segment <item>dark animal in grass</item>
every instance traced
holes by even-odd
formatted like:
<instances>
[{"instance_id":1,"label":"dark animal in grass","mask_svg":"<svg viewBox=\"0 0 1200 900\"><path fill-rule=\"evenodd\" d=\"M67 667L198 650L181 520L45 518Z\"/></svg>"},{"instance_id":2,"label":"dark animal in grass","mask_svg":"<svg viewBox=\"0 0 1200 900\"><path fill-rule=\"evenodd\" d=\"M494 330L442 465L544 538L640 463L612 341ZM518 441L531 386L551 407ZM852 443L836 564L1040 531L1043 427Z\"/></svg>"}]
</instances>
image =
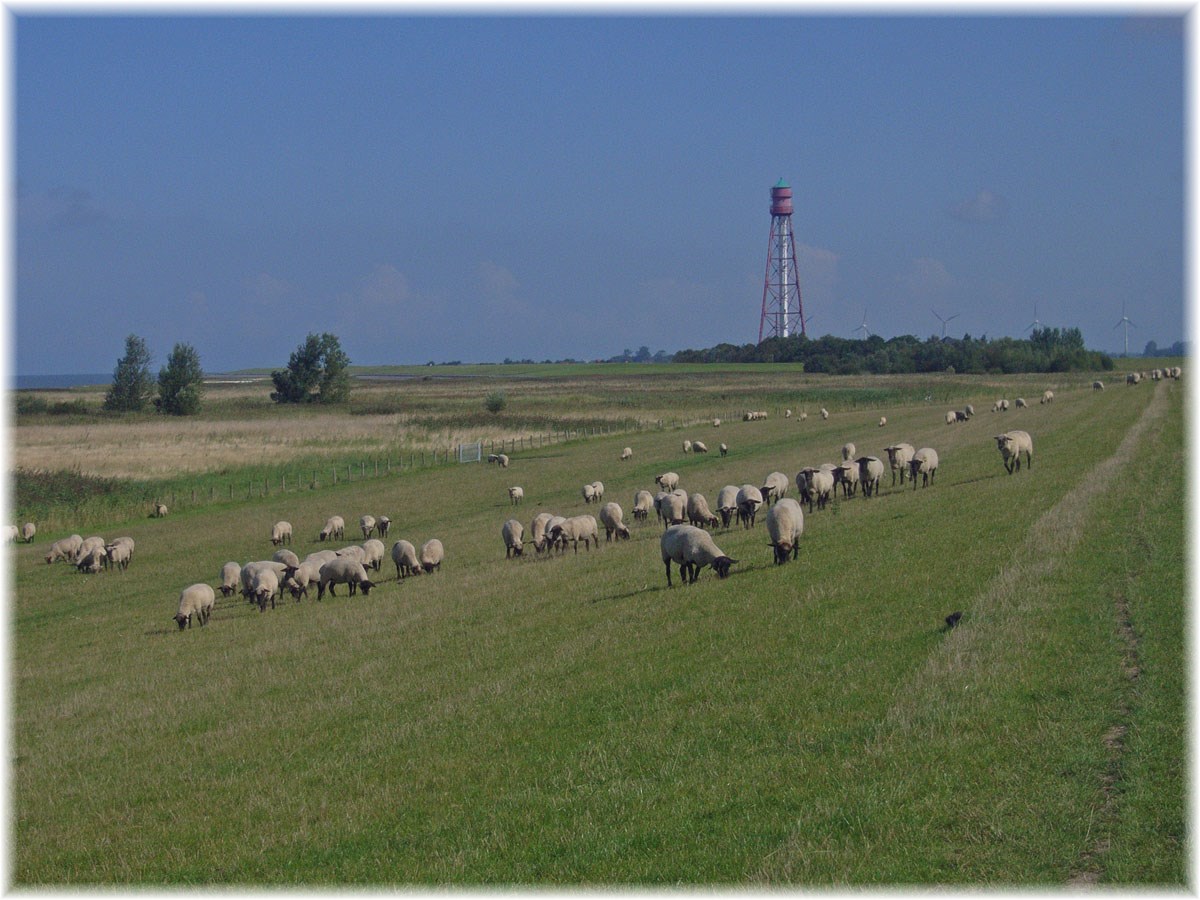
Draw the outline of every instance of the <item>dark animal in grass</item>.
<instances>
[{"instance_id":1,"label":"dark animal in grass","mask_svg":"<svg viewBox=\"0 0 1200 900\"><path fill-rule=\"evenodd\" d=\"M946 629L947 630L953 629L959 622L963 614L961 611L956 611L945 617Z\"/></svg>"}]
</instances>

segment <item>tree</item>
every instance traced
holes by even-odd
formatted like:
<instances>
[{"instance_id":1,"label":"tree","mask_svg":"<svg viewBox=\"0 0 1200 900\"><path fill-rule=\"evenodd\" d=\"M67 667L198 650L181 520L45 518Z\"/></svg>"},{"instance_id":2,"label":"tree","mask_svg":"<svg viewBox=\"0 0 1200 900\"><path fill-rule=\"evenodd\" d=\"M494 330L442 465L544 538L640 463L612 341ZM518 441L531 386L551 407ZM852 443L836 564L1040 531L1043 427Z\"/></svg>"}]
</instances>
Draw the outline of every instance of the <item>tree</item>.
<instances>
[{"instance_id":1,"label":"tree","mask_svg":"<svg viewBox=\"0 0 1200 900\"><path fill-rule=\"evenodd\" d=\"M495 414L497 414L507 407L507 402L505 394L501 391L493 391L486 396L484 403L485 409Z\"/></svg>"},{"instance_id":2,"label":"tree","mask_svg":"<svg viewBox=\"0 0 1200 900\"><path fill-rule=\"evenodd\" d=\"M103 408L110 411L124 412L144 410L149 403L153 390L153 380L150 369L152 358L145 340L131 333L125 340L125 354L118 362L114 371L113 384L105 396Z\"/></svg>"},{"instance_id":3,"label":"tree","mask_svg":"<svg viewBox=\"0 0 1200 900\"><path fill-rule=\"evenodd\" d=\"M199 412L204 391L202 370L198 354L190 344L176 343L166 364L158 373L158 396L155 400L155 405L159 412L174 415L192 415Z\"/></svg>"},{"instance_id":4,"label":"tree","mask_svg":"<svg viewBox=\"0 0 1200 900\"><path fill-rule=\"evenodd\" d=\"M276 389L271 395L271 399L280 403L294 403L311 402L330 403L343 402L348 399L350 390L349 357L342 351L338 337L328 333L317 334L309 333L305 341L291 354L287 369L272 371L272 379Z\"/></svg>"}]
</instances>

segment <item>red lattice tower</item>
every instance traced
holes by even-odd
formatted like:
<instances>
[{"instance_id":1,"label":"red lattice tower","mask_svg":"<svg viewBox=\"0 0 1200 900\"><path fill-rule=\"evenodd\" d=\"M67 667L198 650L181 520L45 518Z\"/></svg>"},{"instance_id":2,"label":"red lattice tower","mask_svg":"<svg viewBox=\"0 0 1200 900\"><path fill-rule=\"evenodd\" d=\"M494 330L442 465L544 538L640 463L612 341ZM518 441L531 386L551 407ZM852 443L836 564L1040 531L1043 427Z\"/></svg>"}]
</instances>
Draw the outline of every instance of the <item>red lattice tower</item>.
<instances>
[{"instance_id":1,"label":"red lattice tower","mask_svg":"<svg viewBox=\"0 0 1200 900\"><path fill-rule=\"evenodd\" d=\"M781 179L771 190L771 224L760 322L759 343L770 337L787 337L794 333L806 334L804 316L799 285L799 277L791 219L793 209L791 188Z\"/></svg>"}]
</instances>

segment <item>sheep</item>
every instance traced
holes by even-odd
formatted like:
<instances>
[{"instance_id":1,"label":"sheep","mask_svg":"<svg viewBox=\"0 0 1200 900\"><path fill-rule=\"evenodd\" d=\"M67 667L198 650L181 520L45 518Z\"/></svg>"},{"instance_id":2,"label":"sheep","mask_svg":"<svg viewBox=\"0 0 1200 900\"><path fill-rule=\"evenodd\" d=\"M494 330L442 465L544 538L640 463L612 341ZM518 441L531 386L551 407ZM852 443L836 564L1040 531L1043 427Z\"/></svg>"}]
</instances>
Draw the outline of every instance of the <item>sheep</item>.
<instances>
[{"instance_id":1,"label":"sheep","mask_svg":"<svg viewBox=\"0 0 1200 900\"><path fill-rule=\"evenodd\" d=\"M701 441L692 441L692 447L693 453L701 453L705 454L709 452L706 444Z\"/></svg>"},{"instance_id":2,"label":"sheep","mask_svg":"<svg viewBox=\"0 0 1200 900\"><path fill-rule=\"evenodd\" d=\"M118 568L123 571L127 569L132 556L133 548L129 543L123 542L108 544L105 548L105 566L111 568Z\"/></svg>"},{"instance_id":3,"label":"sheep","mask_svg":"<svg viewBox=\"0 0 1200 900\"><path fill-rule=\"evenodd\" d=\"M791 408L786 408L785 411L785 418L791 418L793 413Z\"/></svg>"},{"instance_id":4,"label":"sheep","mask_svg":"<svg viewBox=\"0 0 1200 900\"><path fill-rule=\"evenodd\" d=\"M713 419L712 425L715 429L721 426L721 420L718 416Z\"/></svg>"},{"instance_id":5,"label":"sheep","mask_svg":"<svg viewBox=\"0 0 1200 900\"><path fill-rule=\"evenodd\" d=\"M506 559L522 556L524 528L521 522L515 519L509 519L502 525L501 534L504 542Z\"/></svg>"},{"instance_id":6,"label":"sheep","mask_svg":"<svg viewBox=\"0 0 1200 900\"><path fill-rule=\"evenodd\" d=\"M603 483L599 481L594 481L591 486L593 490L593 502L598 503L602 501L605 489Z\"/></svg>"},{"instance_id":7,"label":"sheep","mask_svg":"<svg viewBox=\"0 0 1200 900\"><path fill-rule=\"evenodd\" d=\"M585 549L589 550L593 543L598 547L598 526L595 517L588 515L568 517L555 524L551 532L551 539L564 545L567 541L571 542L574 550L577 554L579 541L584 541Z\"/></svg>"},{"instance_id":8,"label":"sheep","mask_svg":"<svg viewBox=\"0 0 1200 900\"><path fill-rule=\"evenodd\" d=\"M670 491L675 489L678 485L679 479L679 474L672 472L666 472L655 477L655 483L659 485L665 491Z\"/></svg>"},{"instance_id":9,"label":"sheep","mask_svg":"<svg viewBox=\"0 0 1200 900\"><path fill-rule=\"evenodd\" d=\"M82 543L82 537L76 533L53 543L45 559L46 563L50 564L60 559L65 561L73 559L77 550Z\"/></svg>"},{"instance_id":10,"label":"sheep","mask_svg":"<svg viewBox=\"0 0 1200 900\"><path fill-rule=\"evenodd\" d=\"M333 516L328 519L319 533L318 538L321 542L333 539L342 539L344 536L344 519L340 516Z\"/></svg>"},{"instance_id":11,"label":"sheep","mask_svg":"<svg viewBox=\"0 0 1200 900\"><path fill-rule=\"evenodd\" d=\"M818 469L808 469L799 474L805 474L806 486L802 491L802 496L806 496L809 507L809 513L812 514L814 501L818 510L824 509L834 495L835 487L834 476L832 470ZM796 478L799 482L800 475Z\"/></svg>"},{"instance_id":12,"label":"sheep","mask_svg":"<svg viewBox=\"0 0 1200 900\"><path fill-rule=\"evenodd\" d=\"M1033 447L1031 436L1026 432L1021 430L1015 430L994 436L998 449L1001 453L1006 470L1010 475L1021 468L1020 453L1025 452L1027 467L1031 467Z\"/></svg>"},{"instance_id":13,"label":"sheep","mask_svg":"<svg viewBox=\"0 0 1200 900\"><path fill-rule=\"evenodd\" d=\"M585 504L591 504L595 499L595 490L593 484L589 483L583 485L581 491Z\"/></svg>"},{"instance_id":14,"label":"sheep","mask_svg":"<svg viewBox=\"0 0 1200 900\"><path fill-rule=\"evenodd\" d=\"M715 528L719 520L711 511L704 495L697 492L689 495L686 508L687 517L689 524L699 527L708 527Z\"/></svg>"},{"instance_id":15,"label":"sheep","mask_svg":"<svg viewBox=\"0 0 1200 900\"><path fill-rule=\"evenodd\" d=\"M288 521L278 521L272 527L270 540L273 545L277 546L282 543L292 544L293 531L292 526Z\"/></svg>"},{"instance_id":16,"label":"sheep","mask_svg":"<svg viewBox=\"0 0 1200 900\"><path fill-rule=\"evenodd\" d=\"M886 416L881 416L878 423L879 427L885 427L887 424L887 420Z\"/></svg>"},{"instance_id":17,"label":"sheep","mask_svg":"<svg viewBox=\"0 0 1200 900\"><path fill-rule=\"evenodd\" d=\"M808 415L806 411L801 411L798 417L799 421L804 421L807 419Z\"/></svg>"},{"instance_id":18,"label":"sheep","mask_svg":"<svg viewBox=\"0 0 1200 900\"><path fill-rule=\"evenodd\" d=\"M642 489L635 492L632 510L632 514L635 521L645 521L648 517L649 512L653 506L653 496L649 491Z\"/></svg>"},{"instance_id":19,"label":"sheep","mask_svg":"<svg viewBox=\"0 0 1200 900\"><path fill-rule=\"evenodd\" d=\"M1027 408L1027 404L1023 397L1017 397L1015 401L1015 406L1019 409L1023 408Z\"/></svg>"},{"instance_id":20,"label":"sheep","mask_svg":"<svg viewBox=\"0 0 1200 900\"><path fill-rule=\"evenodd\" d=\"M679 565L681 581L686 584L695 582L700 570L710 565L720 578L728 577L730 567L739 561L731 558L718 548L708 532L690 525L681 524L672 526L665 531L660 540L661 557L666 569L668 586L672 587L671 574L671 561Z\"/></svg>"},{"instance_id":21,"label":"sheep","mask_svg":"<svg viewBox=\"0 0 1200 900\"><path fill-rule=\"evenodd\" d=\"M1126 374L1126 385L1136 385L1142 380L1139 372L1131 372Z\"/></svg>"},{"instance_id":22,"label":"sheep","mask_svg":"<svg viewBox=\"0 0 1200 900\"><path fill-rule=\"evenodd\" d=\"M846 461L852 458L855 454L857 448L853 442L848 442L842 446L841 452L843 461Z\"/></svg>"},{"instance_id":23,"label":"sheep","mask_svg":"<svg viewBox=\"0 0 1200 900\"><path fill-rule=\"evenodd\" d=\"M856 460L848 460L838 467L839 475L838 477L842 486L843 497L848 498L854 496L857 492L860 479L860 468Z\"/></svg>"},{"instance_id":24,"label":"sheep","mask_svg":"<svg viewBox=\"0 0 1200 900\"><path fill-rule=\"evenodd\" d=\"M363 534L364 540L368 539L375 530L376 521L373 515L364 515L360 517L360 528Z\"/></svg>"},{"instance_id":25,"label":"sheep","mask_svg":"<svg viewBox=\"0 0 1200 900\"><path fill-rule=\"evenodd\" d=\"M759 489L764 503L771 503L786 495L791 485L786 475L781 472L776 471L771 473L765 478L763 486Z\"/></svg>"},{"instance_id":26,"label":"sheep","mask_svg":"<svg viewBox=\"0 0 1200 900\"><path fill-rule=\"evenodd\" d=\"M916 451L909 463L910 473L914 490L916 489L916 478L919 473L922 477L922 487L926 486L933 481L938 465L938 456L935 450L927 446Z\"/></svg>"},{"instance_id":27,"label":"sheep","mask_svg":"<svg viewBox=\"0 0 1200 900\"><path fill-rule=\"evenodd\" d=\"M508 489L511 505L519 505L522 501L524 497L524 491L522 486L512 486Z\"/></svg>"},{"instance_id":28,"label":"sheep","mask_svg":"<svg viewBox=\"0 0 1200 900\"><path fill-rule=\"evenodd\" d=\"M549 523L554 517L553 513L543 512L535 516L530 525L530 540L533 544L536 552L540 553L547 549L549 544L547 531Z\"/></svg>"},{"instance_id":29,"label":"sheep","mask_svg":"<svg viewBox=\"0 0 1200 900\"><path fill-rule=\"evenodd\" d=\"M382 541L372 538L365 541L361 546L364 552L363 558L361 561L365 568L371 568L378 572L380 570L386 550L385 546Z\"/></svg>"},{"instance_id":30,"label":"sheep","mask_svg":"<svg viewBox=\"0 0 1200 900\"><path fill-rule=\"evenodd\" d=\"M266 605L269 600L272 609L276 608L276 598L281 595L280 573L270 568L256 569L250 580L249 589L249 594L253 602L257 603L260 612L265 611Z\"/></svg>"},{"instance_id":31,"label":"sheep","mask_svg":"<svg viewBox=\"0 0 1200 900\"><path fill-rule=\"evenodd\" d=\"M1044 404L1053 402L1054 398L1054 391L1047 389L1043 393L1040 403Z\"/></svg>"},{"instance_id":32,"label":"sheep","mask_svg":"<svg viewBox=\"0 0 1200 900\"><path fill-rule=\"evenodd\" d=\"M211 586L201 583L197 583L184 588L180 593L177 612L173 618L180 630L190 628L193 616L198 620L201 626L206 625L210 617L215 604L215 592Z\"/></svg>"},{"instance_id":33,"label":"sheep","mask_svg":"<svg viewBox=\"0 0 1200 900\"><path fill-rule=\"evenodd\" d=\"M25 543L32 543L37 530L35 522L27 522L22 525L21 532L21 537Z\"/></svg>"},{"instance_id":34,"label":"sheep","mask_svg":"<svg viewBox=\"0 0 1200 900\"><path fill-rule=\"evenodd\" d=\"M325 550L311 553L296 567L289 567L284 577L283 586L287 588L297 601L306 596L308 587L319 582L319 576L321 567L330 561L339 558L334 550Z\"/></svg>"},{"instance_id":35,"label":"sheep","mask_svg":"<svg viewBox=\"0 0 1200 900\"><path fill-rule=\"evenodd\" d=\"M377 518L376 528L380 539L386 538L390 527L390 519L387 515L382 515Z\"/></svg>"},{"instance_id":36,"label":"sheep","mask_svg":"<svg viewBox=\"0 0 1200 900\"><path fill-rule=\"evenodd\" d=\"M92 548L76 562L76 567L79 572L94 574L100 572L105 563L107 555L107 551L105 546L102 544Z\"/></svg>"},{"instance_id":37,"label":"sheep","mask_svg":"<svg viewBox=\"0 0 1200 900\"><path fill-rule=\"evenodd\" d=\"M565 552L566 540L560 535L554 535L554 528L567 520L565 516L553 515L546 524L547 545L552 549L557 549L560 553Z\"/></svg>"},{"instance_id":38,"label":"sheep","mask_svg":"<svg viewBox=\"0 0 1200 900\"><path fill-rule=\"evenodd\" d=\"M169 511L168 507L160 502L155 502L152 510L151 517L160 518L167 516Z\"/></svg>"},{"instance_id":39,"label":"sheep","mask_svg":"<svg viewBox=\"0 0 1200 900\"><path fill-rule=\"evenodd\" d=\"M295 552L286 548L281 548L272 554L271 561L284 563L287 567L296 567L300 565L300 560Z\"/></svg>"},{"instance_id":40,"label":"sheep","mask_svg":"<svg viewBox=\"0 0 1200 900\"><path fill-rule=\"evenodd\" d=\"M1008 411L1010 407L1010 402L1006 399L1002 399L999 401L1000 411L1003 412Z\"/></svg>"},{"instance_id":41,"label":"sheep","mask_svg":"<svg viewBox=\"0 0 1200 900\"><path fill-rule=\"evenodd\" d=\"M619 456L620 461L624 461L632 458L633 452L630 447L624 447L621 452L620 457Z\"/></svg>"},{"instance_id":42,"label":"sheep","mask_svg":"<svg viewBox=\"0 0 1200 900\"><path fill-rule=\"evenodd\" d=\"M421 566L414 545L406 540L397 540L394 544L391 551L391 557L397 569L397 581L408 576L421 574Z\"/></svg>"},{"instance_id":43,"label":"sheep","mask_svg":"<svg viewBox=\"0 0 1200 900\"><path fill-rule=\"evenodd\" d=\"M683 523L686 517L686 511L688 499L687 493L680 488L660 496L658 509L665 528Z\"/></svg>"},{"instance_id":44,"label":"sheep","mask_svg":"<svg viewBox=\"0 0 1200 900\"><path fill-rule=\"evenodd\" d=\"M690 453L692 450L692 441L685 439L682 442L683 453L686 454Z\"/></svg>"},{"instance_id":45,"label":"sheep","mask_svg":"<svg viewBox=\"0 0 1200 900\"><path fill-rule=\"evenodd\" d=\"M335 555L338 557L352 558L365 565L366 563L366 551L361 545L351 545L335 551Z\"/></svg>"},{"instance_id":46,"label":"sheep","mask_svg":"<svg viewBox=\"0 0 1200 900\"><path fill-rule=\"evenodd\" d=\"M237 590L240 583L241 573L241 566L235 561L229 561L224 564L221 570L220 583L219 588L224 597L229 597Z\"/></svg>"},{"instance_id":47,"label":"sheep","mask_svg":"<svg viewBox=\"0 0 1200 900\"><path fill-rule=\"evenodd\" d=\"M964 411L968 417L974 416L975 412L974 408L972 404L969 403L964 406Z\"/></svg>"},{"instance_id":48,"label":"sheep","mask_svg":"<svg viewBox=\"0 0 1200 900\"><path fill-rule=\"evenodd\" d=\"M749 484L743 484L739 489L736 502L738 519L745 528L753 528L758 507L763 504L763 495L759 488Z\"/></svg>"},{"instance_id":49,"label":"sheep","mask_svg":"<svg viewBox=\"0 0 1200 900\"><path fill-rule=\"evenodd\" d=\"M717 498L718 511L721 517L722 527L728 528L733 517L737 510L737 496L740 489L734 485L725 485L719 492Z\"/></svg>"},{"instance_id":50,"label":"sheep","mask_svg":"<svg viewBox=\"0 0 1200 900\"><path fill-rule=\"evenodd\" d=\"M350 596L355 596L359 588L365 597L375 585L370 580L363 565L354 559L346 557L340 557L324 564L320 569L318 585L318 601L322 600L327 588L331 596L336 596L334 585L347 583Z\"/></svg>"},{"instance_id":51,"label":"sheep","mask_svg":"<svg viewBox=\"0 0 1200 900\"><path fill-rule=\"evenodd\" d=\"M728 453L728 447L726 443L722 442L719 446L719 452L721 457L726 457Z\"/></svg>"},{"instance_id":52,"label":"sheep","mask_svg":"<svg viewBox=\"0 0 1200 900\"><path fill-rule=\"evenodd\" d=\"M1099 380L1092 381L1092 389L1101 391L1105 390L1103 382Z\"/></svg>"},{"instance_id":53,"label":"sheep","mask_svg":"<svg viewBox=\"0 0 1200 900\"><path fill-rule=\"evenodd\" d=\"M960 411L955 411L956 422L965 422L969 419L970 415L965 409Z\"/></svg>"},{"instance_id":54,"label":"sheep","mask_svg":"<svg viewBox=\"0 0 1200 900\"><path fill-rule=\"evenodd\" d=\"M3 528L3 543L15 543L20 535L20 529L15 525L5 525Z\"/></svg>"},{"instance_id":55,"label":"sheep","mask_svg":"<svg viewBox=\"0 0 1200 900\"><path fill-rule=\"evenodd\" d=\"M884 470L884 466L881 460L872 456L862 456L856 460L859 470L859 479L862 486L864 498L869 498L878 491Z\"/></svg>"},{"instance_id":56,"label":"sheep","mask_svg":"<svg viewBox=\"0 0 1200 900\"><path fill-rule=\"evenodd\" d=\"M502 468L508 468L510 460L508 456L503 453L497 454L497 461L498 465Z\"/></svg>"},{"instance_id":57,"label":"sheep","mask_svg":"<svg viewBox=\"0 0 1200 900\"><path fill-rule=\"evenodd\" d=\"M242 568L240 578L242 587L241 594L250 602L259 602L260 611L265 608L265 602L269 595L264 595L260 600L258 588L265 583L270 586L269 578L264 582L262 574L266 572L272 572L276 580L274 588L277 592L280 586L279 579L288 577L289 567L284 563L273 561L256 561L245 564Z\"/></svg>"},{"instance_id":58,"label":"sheep","mask_svg":"<svg viewBox=\"0 0 1200 900\"><path fill-rule=\"evenodd\" d=\"M955 424L958 420L958 414L954 411L948 411L945 415L945 424L950 425Z\"/></svg>"},{"instance_id":59,"label":"sheep","mask_svg":"<svg viewBox=\"0 0 1200 900\"><path fill-rule=\"evenodd\" d=\"M769 510L766 519L766 525L776 564L786 563L789 558L796 559L798 554L798 543L804 529L804 516L803 509L797 501L791 498L782 498Z\"/></svg>"},{"instance_id":60,"label":"sheep","mask_svg":"<svg viewBox=\"0 0 1200 900\"><path fill-rule=\"evenodd\" d=\"M421 548L419 557L421 566L425 573L429 574L436 570L439 570L445 554L442 542L435 538L425 542Z\"/></svg>"},{"instance_id":61,"label":"sheep","mask_svg":"<svg viewBox=\"0 0 1200 900\"><path fill-rule=\"evenodd\" d=\"M623 511L619 504L611 501L604 504L599 511L599 518L606 531L606 542L613 540L614 536L619 540L628 540L631 535L628 527L623 522Z\"/></svg>"},{"instance_id":62,"label":"sheep","mask_svg":"<svg viewBox=\"0 0 1200 900\"><path fill-rule=\"evenodd\" d=\"M830 414L826 408L822 407L820 410L820 414L823 420L827 420Z\"/></svg>"},{"instance_id":63,"label":"sheep","mask_svg":"<svg viewBox=\"0 0 1200 900\"><path fill-rule=\"evenodd\" d=\"M901 442L884 448L884 452L888 455L890 467L892 471L892 487L896 484L897 471L899 473L900 484L903 485L908 464L915 452L913 445Z\"/></svg>"},{"instance_id":64,"label":"sheep","mask_svg":"<svg viewBox=\"0 0 1200 900\"><path fill-rule=\"evenodd\" d=\"M107 543L103 537L99 536L90 536L81 542L73 557L72 562L77 564L96 548L103 548Z\"/></svg>"}]
</instances>

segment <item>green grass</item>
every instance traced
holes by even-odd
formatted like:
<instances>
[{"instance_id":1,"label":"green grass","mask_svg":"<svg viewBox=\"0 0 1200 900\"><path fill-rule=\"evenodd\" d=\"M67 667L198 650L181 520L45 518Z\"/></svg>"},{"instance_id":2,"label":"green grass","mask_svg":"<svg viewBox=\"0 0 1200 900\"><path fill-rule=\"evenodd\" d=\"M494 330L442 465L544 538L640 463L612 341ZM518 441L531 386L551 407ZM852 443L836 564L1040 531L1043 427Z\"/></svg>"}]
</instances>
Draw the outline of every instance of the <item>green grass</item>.
<instances>
[{"instance_id":1,"label":"green grass","mask_svg":"<svg viewBox=\"0 0 1200 900\"><path fill-rule=\"evenodd\" d=\"M1083 875L1123 885L1183 885L1182 382L1147 390L1069 391L1054 404L943 426L940 407L921 401L837 409L835 415L603 437L516 453L508 470L485 465L439 468L325 490L105 523L104 535L131 534L139 547L129 572L84 576L40 560L53 534L13 553L13 883L24 886L228 884L1065 885ZM942 465L933 487L851 499L808 517L798 561L774 567L764 528L718 530L716 542L739 562L725 582L706 571L694 586L667 589L655 525L633 526L634 540L561 557L504 560L499 527L508 516L586 512L579 486L599 478L623 508L663 470L713 500L719 488L834 459L847 438L874 455L898 438L938 448ZM396 582L393 567L371 596L285 604L261 614L241 602L220 600L209 627L178 633L171 619L180 587L215 579L223 561L269 558L271 522L292 520L302 556L332 512L392 516L392 539L440 537L448 549L442 573ZM1033 470L1006 476L990 436L1002 427L1025 427L1036 440ZM1118 608L1130 612L1141 675L1131 682ZM681 455L683 436L730 444L729 457ZM1117 477L1093 473L1134 429ZM527 502L511 508L506 488L523 485ZM962 609L960 627L945 633L942 617ZM1116 723L1127 727L1121 747L1105 741ZM696 389L720 392L719 378Z\"/></svg>"}]
</instances>

